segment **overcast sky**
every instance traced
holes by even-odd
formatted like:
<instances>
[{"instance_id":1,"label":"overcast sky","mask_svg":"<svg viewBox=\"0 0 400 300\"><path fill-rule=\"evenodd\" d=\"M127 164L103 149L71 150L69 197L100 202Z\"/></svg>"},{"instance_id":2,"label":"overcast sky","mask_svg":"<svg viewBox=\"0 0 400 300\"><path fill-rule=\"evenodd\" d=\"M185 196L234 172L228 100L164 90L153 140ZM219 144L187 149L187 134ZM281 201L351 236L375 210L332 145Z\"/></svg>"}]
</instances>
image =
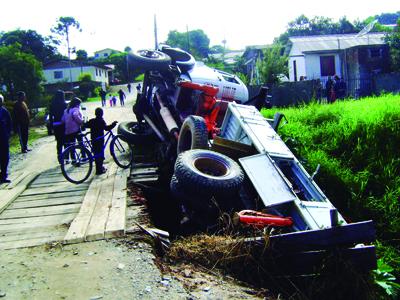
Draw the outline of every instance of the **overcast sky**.
<instances>
[{"instance_id":1,"label":"overcast sky","mask_svg":"<svg viewBox=\"0 0 400 300\"><path fill-rule=\"evenodd\" d=\"M361 1L341 0L324 1L320 0L275 0L271 1L253 0L238 1L218 0L201 0L197 1L165 0L138 1L128 0L68 0L64 1L54 0L1 0L0 31L8 31L16 29L33 29L45 36L50 35L50 28L55 25L57 18L61 16L71 16L80 22L83 32L71 35L71 46L85 50L92 56L94 51L109 48L123 50L127 45L133 49L154 48L154 42L153 15L157 14L158 38L160 42L165 41L170 30L186 31L186 25L190 30L203 29L211 41L210 45L221 44L222 39L226 39L228 49L241 49L248 45L270 44L280 33L285 31L287 24L301 14L311 17L316 16L330 17L336 21L344 15L351 21L358 19L362 20L369 16L387 12L395 12L400 10L400 1L388 0L365 0Z\"/></svg>"}]
</instances>

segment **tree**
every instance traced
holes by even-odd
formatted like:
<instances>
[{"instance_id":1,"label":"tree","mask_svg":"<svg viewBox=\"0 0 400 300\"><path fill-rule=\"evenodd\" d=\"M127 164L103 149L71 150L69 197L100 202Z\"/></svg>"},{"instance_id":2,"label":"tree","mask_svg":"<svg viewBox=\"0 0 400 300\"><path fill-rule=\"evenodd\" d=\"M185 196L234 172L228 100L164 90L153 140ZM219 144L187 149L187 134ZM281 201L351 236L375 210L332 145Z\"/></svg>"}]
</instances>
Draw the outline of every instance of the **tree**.
<instances>
[{"instance_id":1,"label":"tree","mask_svg":"<svg viewBox=\"0 0 400 300\"><path fill-rule=\"evenodd\" d=\"M43 79L42 66L40 62L36 59L34 55L22 52L21 47L17 44L0 47L0 85L4 84L7 88L8 93L7 98L10 99L15 100L15 92L22 90L26 92L29 103L31 107L37 106L41 98L42 92L42 88L40 84Z\"/></svg>"},{"instance_id":2,"label":"tree","mask_svg":"<svg viewBox=\"0 0 400 300\"><path fill-rule=\"evenodd\" d=\"M128 46L127 46L124 48L124 52L131 52L132 50L132 48Z\"/></svg>"},{"instance_id":3,"label":"tree","mask_svg":"<svg viewBox=\"0 0 400 300\"><path fill-rule=\"evenodd\" d=\"M207 57L209 50L209 45L210 41L207 35L202 31L204 30L193 30L188 32L182 33L175 30L169 32L168 37L166 43L167 44L172 47L177 47L185 50L191 53L193 56L201 58Z\"/></svg>"},{"instance_id":4,"label":"tree","mask_svg":"<svg viewBox=\"0 0 400 300\"><path fill-rule=\"evenodd\" d=\"M7 32L2 34L0 38L0 45L7 46L19 44L22 52L33 54L40 62L44 63L55 58L60 57L59 53L54 45L54 41L49 37L44 37L39 34L33 30L20 30L18 29L13 31Z\"/></svg>"},{"instance_id":5,"label":"tree","mask_svg":"<svg viewBox=\"0 0 400 300\"><path fill-rule=\"evenodd\" d=\"M82 50L77 50L76 53L76 60L82 61L86 61L88 58L88 53L84 50L80 49Z\"/></svg>"},{"instance_id":6,"label":"tree","mask_svg":"<svg viewBox=\"0 0 400 300\"><path fill-rule=\"evenodd\" d=\"M263 56L264 54L263 60L259 61L257 65L259 71L260 77L263 83L272 84L280 82L279 75L283 74L288 75L288 68L287 64L288 60L287 56L283 55L284 47L280 44L274 44L270 47L263 51Z\"/></svg>"},{"instance_id":7,"label":"tree","mask_svg":"<svg viewBox=\"0 0 400 300\"><path fill-rule=\"evenodd\" d=\"M400 71L400 17L397 21L397 25L392 32L387 34L386 38L386 42L387 42L390 48L391 60L391 66L393 71Z\"/></svg>"},{"instance_id":8,"label":"tree","mask_svg":"<svg viewBox=\"0 0 400 300\"><path fill-rule=\"evenodd\" d=\"M62 37L65 37L67 44L68 57L69 61L71 60L70 56L71 52L70 43L70 36L69 38L71 28L75 28L76 30L81 31L80 25L79 22L72 17L61 17L57 20L57 24L52 28L51 27L51 32L52 32ZM70 80L72 81L71 69L70 72Z\"/></svg>"},{"instance_id":9,"label":"tree","mask_svg":"<svg viewBox=\"0 0 400 300\"><path fill-rule=\"evenodd\" d=\"M80 83L79 84L79 89L81 96L85 102L93 93L95 88L95 84L93 83L92 78L90 73L81 73L78 79Z\"/></svg>"}]
</instances>

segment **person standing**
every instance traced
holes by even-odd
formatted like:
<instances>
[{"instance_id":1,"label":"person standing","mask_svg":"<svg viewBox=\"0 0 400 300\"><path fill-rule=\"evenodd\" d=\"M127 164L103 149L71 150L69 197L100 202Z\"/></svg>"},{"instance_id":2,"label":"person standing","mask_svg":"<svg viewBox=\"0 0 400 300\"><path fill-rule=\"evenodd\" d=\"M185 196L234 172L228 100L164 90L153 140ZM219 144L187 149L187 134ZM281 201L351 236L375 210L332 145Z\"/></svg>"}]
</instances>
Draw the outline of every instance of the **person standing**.
<instances>
[{"instance_id":1,"label":"person standing","mask_svg":"<svg viewBox=\"0 0 400 300\"><path fill-rule=\"evenodd\" d=\"M334 91L333 90L334 82L331 77L328 77L328 79L325 86L326 90L326 95L328 104L333 102L333 95Z\"/></svg>"},{"instance_id":2,"label":"person standing","mask_svg":"<svg viewBox=\"0 0 400 300\"><path fill-rule=\"evenodd\" d=\"M64 110L64 112L61 120L64 125L65 123L65 142L66 146L75 142L80 132L80 128L83 123L83 116L80 110L81 101L79 98L75 97L69 104L68 108Z\"/></svg>"},{"instance_id":3,"label":"person standing","mask_svg":"<svg viewBox=\"0 0 400 300\"><path fill-rule=\"evenodd\" d=\"M95 118L89 120L85 125L86 128L90 128L91 132L91 136L93 151L95 158L96 172L97 176L106 172L106 170L103 165L104 159L105 159L104 154L104 130L108 131L113 129L117 125L117 120L108 126L103 118L103 109L99 107L95 109Z\"/></svg>"},{"instance_id":4,"label":"person standing","mask_svg":"<svg viewBox=\"0 0 400 300\"><path fill-rule=\"evenodd\" d=\"M17 94L17 100L14 105L13 110L14 121L15 127L19 136L21 147L21 153L26 153L31 150L28 147L28 138L29 130L30 116L29 112L28 107L25 101L26 99L26 93L20 90Z\"/></svg>"},{"instance_id":5,"label":"person standing","mask_svg":"<svg viewBox=\"0 0 400 300\"><path fill-rule=\"evenodd\" d=\"M61 156L65 138L65 124L62 123L62 118L64 111L67 107L65 100L65 94L62 90L58 90L55 95L51 103L50 108L50 121L53 127L56 141L57 157L59 162L61 163Z\"/></svg>"},{"instance_id":6,"label":"person standing","mask_svg":"<svg viewBox=\"0 0 400 300\"><path fill-rule=\"evenodd\" d=\"M129 82L127 85L128 92L131 93L131 85Z\"/></svg>"},{"instance_id":7,"label":"person standing","mask_svg":"<svg viewBox=\"0 0 400 300\"><path fill-rule=\"evenodd\" d=\"M9 140L11 133L12 123L11 116L7 109L3 106L4 102L4 98L0 93L0 172L1 170L0 177L0 183L9 183L11 182L8 178L7 170L9 161Z\"/></svg>"},{"instance_id":8,"label":"person standing","mask_svg":"<svg viewBox=\"0 0 400 300\"><path fill-rule=\"evenodd\" d=\"M124 100L126 97L126 96L122 89L121 88L118 92L120 101L120 105L123 106L124 106Z\"/></svg>"},{"instance_id":9,"label":"person standing","mask_svg":"<svg viewBox=\"0 0 400 300\"><path fill-rule=\"evenodd\" d=\"M106 105L106 93L102 88L100 92L100 94L99 92L101 99L102 103L102 107L105 107Z\"/></svg>"}]
</instances>

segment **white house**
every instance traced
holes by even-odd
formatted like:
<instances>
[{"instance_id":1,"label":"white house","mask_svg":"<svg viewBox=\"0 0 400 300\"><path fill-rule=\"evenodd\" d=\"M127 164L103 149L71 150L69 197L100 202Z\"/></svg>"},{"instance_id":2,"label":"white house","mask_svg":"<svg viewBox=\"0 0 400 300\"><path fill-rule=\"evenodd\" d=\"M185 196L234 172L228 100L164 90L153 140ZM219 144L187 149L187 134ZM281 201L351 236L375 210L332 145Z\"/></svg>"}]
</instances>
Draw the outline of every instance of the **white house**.
<instances>
[{"instance_id":1,"label":"white house","mask_svg":"<svg viewBox=\"0 0 400 300\"><path fill-rule=\"evenodd\" d=\"M121 52L110 48L105 48L107 49L104 49L94 52L94 59L102 59L107 58L112 54Z\"/></svg>"},{"instance_id":2,"label":"white house","mask_svg":"<svg viewBox=\"0 0 400 300\"><path fill-rule=\"evenodd\" d=\"M308 36L290 37L289 39L292 45L289 55L289 59L288 64L290 81L298 81L303 77L310 79L320 79L324 82L328 77L336 75L347 78L359 77L368 72L379 71L377 66L375 71L373 64L379 59L383 58L385 50L384 33L369 33L360 36L356 34L343 34L316 36ZM371 66L370 70L365 70L365 65Z\"/></svg>"},{"instance_id":3,"label":"white house","mask_svg":"<svg viewBox=\"0 0 400 300\"><path fill-rule=\"evenodd\" d=\"M68 61L60 61L49 63L45 65L43 70L45 79L45 84L53 84L63 82L79 82L79 76L83 73L87 73L91 75L93 81L98 82L104 87L109 84L109 79L110 75L109 72L113 70L106 66L102 66L83 62L71 61L71 65Z\"/></svg>"}]
</instances>

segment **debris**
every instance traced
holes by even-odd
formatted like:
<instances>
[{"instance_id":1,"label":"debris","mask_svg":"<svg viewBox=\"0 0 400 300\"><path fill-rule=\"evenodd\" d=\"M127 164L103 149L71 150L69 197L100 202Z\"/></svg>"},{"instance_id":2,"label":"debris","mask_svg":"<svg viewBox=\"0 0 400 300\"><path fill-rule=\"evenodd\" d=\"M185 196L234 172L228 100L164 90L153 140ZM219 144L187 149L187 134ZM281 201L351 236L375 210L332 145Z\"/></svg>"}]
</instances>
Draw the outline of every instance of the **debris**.
<instances>
[{"instance_id":1,"label":"debris","mask_svg":"<svg viewBox=\"0 0 400 300\"><path fill-rule=\"evenodd\" d=\"M118 270L123 270L125 266L125 265L121 263L119 263L117 267Z\"/></svg>"},{"instance_id":2,"label":"debris","mask_svg":"<svg viewBox=\"0 0 400 300\"><path fill-rule=\"evenodd\" d=\"M145 290L147 293L151 293L152 290L150 286L146 286Z\"/></svg>"},{"instance_id":3,"label":"debris","mask_svg":"<svg viewBox=\"0 0 400 300\"><path fill-rule=\"evenodd\" d=\"M193 277L192 276L192 274L191 270L188 269L184 269L183 273L184 277L189 278Z\"/></svg>"},{"instance_id":4,"label":"debris","mask_svg":"<svg viewBox=\"0 0 400 300\"><path fill-rule=\"evenodd\" d=\"M209 286L203 288L204 293L205 292L209 292L211 289L211 287L207 287Z\"/></svg>"},{"instance_id":5,"label":"debris","mask_svg":"<svg viewBox=\"0 0 400 300\"><path fill-rule=\"evenodd\" d=\"M6 296L6 292L0 290L0 297L5 297Z\"/></svg>"},{"instance_id":6,"label":"debris","mask_svg":"<svg viewBox=\"0 0 400 300\"><path fill-rule=\"evenodd\" d=\"M76 250L75 252L74 250L73 255L78 255L79 254Z\"/></svg>"},{"instance_id":7,"label":"debris","mask_svg":"<svg viewBox=\"0 0 400 300\"><path fill-rule=\"evenodd\" d=\"M88 252L89 253L86 255L91 256L97 253L95 252Z\"/></svg>"},{"instance_id":8,"label":"debris","mask_svg":"<svg viewBox=\"0 0 400 300\"><path fill-rule=\"evenodd\" d=\"M91 300L98 300L103 298L103 296L101 295L96 295L98 296L94 296L89 299Z\"/></svg>"},{"instance_id":9,"label":"debris","mask_svg":"<svg viewBox=\"0 0 400 300\"><path fill-rule=\"evenodd\" d=\"M68 265L67 263L63 265L64 268L69 267L69 263Z\"/></svg>"},{"instance_id":10,"label":"debris","mask_svg":"<svg viewBox=\"0 0 400 300\"><path fill-rule=\"evenodd\" d=\"M170 283L168 282L170 281L164 280L160 281L160 282L163 286L168 287Z\"/></svg>"}]
</instances>

